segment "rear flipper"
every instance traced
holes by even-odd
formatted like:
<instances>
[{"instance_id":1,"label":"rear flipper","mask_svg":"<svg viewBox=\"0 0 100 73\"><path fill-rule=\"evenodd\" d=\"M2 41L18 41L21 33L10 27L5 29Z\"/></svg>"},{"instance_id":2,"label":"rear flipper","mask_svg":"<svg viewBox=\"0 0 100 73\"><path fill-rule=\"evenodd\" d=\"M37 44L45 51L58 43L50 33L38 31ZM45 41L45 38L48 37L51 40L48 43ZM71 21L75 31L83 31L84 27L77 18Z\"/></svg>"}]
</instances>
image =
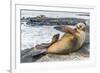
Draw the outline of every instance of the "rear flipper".
<instances>
[{"instance_id":1,"label":"rear flipper","mask_svg":"<svg viewBox=\"0 0 100 73\"><path fill-rule=\"evenodd\" d=\"M58 41L59 39L60 34L57 34L53 36L52 39L52 40L49 46L50 46L54 43Z\"/></svg>"}]
</instances>

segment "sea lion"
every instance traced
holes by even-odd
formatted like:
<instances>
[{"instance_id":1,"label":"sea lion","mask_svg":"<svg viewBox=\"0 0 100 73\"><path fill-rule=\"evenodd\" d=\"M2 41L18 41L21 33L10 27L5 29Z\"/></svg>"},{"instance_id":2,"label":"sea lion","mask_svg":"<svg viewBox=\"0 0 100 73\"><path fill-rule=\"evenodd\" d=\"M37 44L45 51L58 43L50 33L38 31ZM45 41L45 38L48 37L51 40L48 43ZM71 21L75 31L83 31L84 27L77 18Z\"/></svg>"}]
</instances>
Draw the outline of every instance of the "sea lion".
<instances>
[{"instance_id":1,"label":"sea lion","mask_svg":"<svg viewBox=\"0 0 100 73\"><path fill-rule=\"evenodd\" d=\"M65 32L65 33L62 38L57 41L50 46L47 50L47 53L60 54L67 54L77 50L80 49L80 48L83 44L85 40L86 36L85 30L86 26L84 23L80 23L76 24L76 25L74 29L67 27L62 26L60 30L64 32Z\"/></svg>"}]
</instances>

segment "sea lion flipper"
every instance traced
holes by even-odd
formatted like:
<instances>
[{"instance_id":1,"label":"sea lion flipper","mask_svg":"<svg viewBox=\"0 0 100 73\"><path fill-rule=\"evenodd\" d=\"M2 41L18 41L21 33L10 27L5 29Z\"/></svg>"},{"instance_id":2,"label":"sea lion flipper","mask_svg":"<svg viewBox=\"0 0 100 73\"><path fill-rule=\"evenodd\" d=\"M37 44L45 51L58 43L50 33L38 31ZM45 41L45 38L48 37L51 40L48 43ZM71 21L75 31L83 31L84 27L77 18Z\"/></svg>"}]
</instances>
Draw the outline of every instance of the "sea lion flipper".
<instances>
[{"instance_id":1,"label":"sea lion flipper","mask_svg":"<svg viewBox=\"0 0 100 73\"><path fill-rule=\"evenodd\" d=\"M50 46L54 43L58 41L59 39L60 34L55 34L52 38L52 40L49 46Z\"/></svg>"},{"instance_id":2,"label":"sea lion flipper","mask_svg":"<svg viewBox=\"0 0 100 73\"><path fill-rule=\"evenodd\" d=\"M59 31L64 32L63 27L65 26L57 26L53 28Z\"/></svg>"},{"instance_id":3,"label":"sea lion flipper","mask_svg":"<svg viewBox=\"0 0 100 73\"><path fill-rule=\"evenodd\" d=\"M75 35L76 30L70 27L66 26L58 26L53 28L62 32L69 33Z\"/></svg>"},{"instance_id":4,"label":"sea lion flipper","mask_svg":"<svg viewBox=\"0 0 100 73\"><path fill-rule=\"evenodd\" d=\"M58 41L60 34L57 34L52 37L52 42L50 43L56 43L54 42Z\"/></svg>"}]
</instances>

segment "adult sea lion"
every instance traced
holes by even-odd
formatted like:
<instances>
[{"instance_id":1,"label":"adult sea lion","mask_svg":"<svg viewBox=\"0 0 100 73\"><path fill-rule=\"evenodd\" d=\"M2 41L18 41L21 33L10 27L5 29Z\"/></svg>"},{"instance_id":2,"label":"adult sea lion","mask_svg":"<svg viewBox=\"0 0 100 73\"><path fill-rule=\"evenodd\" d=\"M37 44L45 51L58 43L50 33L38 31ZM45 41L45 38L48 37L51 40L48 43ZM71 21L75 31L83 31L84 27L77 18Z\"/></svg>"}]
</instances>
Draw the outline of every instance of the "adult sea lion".
<instances>
[{"instance_id":1,"label":"adult sea lion","mask_svg":"<svg viewBox=\"0 0 100 73\"><path fill-rule=\"evenodd\" d=\"M76 25L74 29L73 29L69 27L65 26L67 27L61 26L63 27L59 27L61 31L65 32L65 33L62 38L57 41L50 46L47 50L47 53L61 54L67 54L77 50L80 49L80 48L83 44L85 40L86 36L85 37L86 33L85 31L86 25L83 23L79 23L77 24Z\"/></svg>"}]
</instances>

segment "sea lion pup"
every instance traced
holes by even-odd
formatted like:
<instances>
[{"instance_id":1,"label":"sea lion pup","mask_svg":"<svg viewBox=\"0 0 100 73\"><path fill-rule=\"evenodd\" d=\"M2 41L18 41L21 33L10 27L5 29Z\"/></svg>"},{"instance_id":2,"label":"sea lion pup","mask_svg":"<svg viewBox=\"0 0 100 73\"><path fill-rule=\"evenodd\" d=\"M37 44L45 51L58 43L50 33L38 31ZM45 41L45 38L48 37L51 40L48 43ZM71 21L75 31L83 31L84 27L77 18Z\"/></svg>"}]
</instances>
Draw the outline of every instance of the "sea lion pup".
<instances>
[{"instance_id":1,"label":"sea lion pup","mask_svg":"<svg viewBox=\"0 0 100 73\"><path fill-rule=\"evenodd\" d=\"M76 25L74 29L73 29L69 27L65 26L67 27L62 26L61 29L61 31L65 32L65 33L62 38L58 40L58 41L54 43L47 49L47 53L60 54L67 54L75 51L79 49L80 49L80 48L83 44L85 40L86 35L85 37L86 33L85 32L86 25L83 23L79 23L77 24Z\"/></svg>"},{"instance_id":2,"label":"sea lion pup","mask_svg":"<svg viewBox=\"0 0 100 73\"><path fill-rule=\"evenodd\" d=\"M50 42L47 46L43 47L45 49L41 49L38 53L33 53L32 56L34 57L40 55L44 53L45 54L49 53L54 54L68 54L75 51L79 50L82 46L85 40L86 36L85 36L86 34L85 29L86 29L86 25L83 23L79 23L74 26L76 28L71 28L67 26L61 26L56 28L54 28L63 32L65 32L65 33L61 38L60 40L59 38L59 34L54 35L52 39L51 44Z\"/></svg>"}]
</instances>

